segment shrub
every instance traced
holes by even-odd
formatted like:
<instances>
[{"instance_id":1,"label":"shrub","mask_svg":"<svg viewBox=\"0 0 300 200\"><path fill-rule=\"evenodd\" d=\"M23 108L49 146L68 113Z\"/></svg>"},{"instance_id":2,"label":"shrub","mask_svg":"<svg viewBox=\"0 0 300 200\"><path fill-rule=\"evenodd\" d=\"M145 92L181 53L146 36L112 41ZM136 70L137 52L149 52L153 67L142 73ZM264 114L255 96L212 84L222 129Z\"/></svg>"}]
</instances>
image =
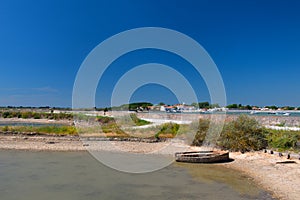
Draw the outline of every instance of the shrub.
<instances>
[{"instance_id":1,"label":"shrub","mask_svg":"<svg viewBox=\"0 0 300 200\"><path fill-rule=\"evenodd\" d=\"M272 130L268 130L267 138L269 147L271 148L275 148L279 150L283 150L294 149L296 148L296 145L300 138L300 136L299 132L291 131L284 131Z\"/></svg>"},{"instance_id":2,"label":"shrub","mask_svg":"<svg viewBox=\"0 0 300 200\"><path fill-rule=\"evenodd\" d=\"M34 113L33 118L36 119L41 119L41 114L39 113Z\"/></svg>"},{"instance_id":3,"label":"shrub","mask_svg":"<svg viewBox=\"0 0 300 200\"><path fill-rule=\"evenodd\" d=\"M137 126L141 126L146 125L151 123L147 121L139 118L137 116L135 113L131 113L130 116L130 117L135 124Z\"/></svg>"},{"instance_id":4,"label":"shrub","mask_svg":"<svg viewBox=\"0 0 300 200\"><path fill-rule=\"evenodd\" d=\"M172 136L170 137L175 137L180 127L180 125L175 123L166 123L162 125L160 130L159 132L155 134L155 138L160 138L161 136L165 137Z\"/></svg>"},{"instance_id":5,"label":"shrub","mask_svg":"<svg viewBox=\"0 0 300 200\"><path fill-rule=\"evenodd\" d=\"M32 118L32 112L22 112L21 114L21 118L26 119L28 118Z\"/></svg>"},{"instance_id":6,"label":"shrub","mask_svg":"<svg viewBox=\"0 0 300 200\"><path fill-rule=\"evenodd\" d=\"M236 120L229 122L225 125L220 138L219 141L219 146L222 148L234 151L240 151L242 152L254 150L260 150L267 147L267 142L265 136L265 131L262 127L256 120L245 115L240 115Z\"/></svg>"},{"instance_id":7,"label":"shrub","mask_svg":"<svg viewBox=\"0 0 300 200\"><path fill-rule=\"evenodd\" d=\"M9 112L4 112L2 115L3 118L8 118L10 114Z\"/></svg>"},{"instance_id":8,"label":"shrub","mask_svg":"<svg viewBox=\"0 0 300 200\"><path fill-rule=\"evenodd\" d=\"M114 118L105 116L97 116L97 121L101 123L102 124L106 124L110 122L114 122Z\"/></svg>"},{"instance_id":9,"label":"shrub","mask_svg":"<svg viewBox=\"0 0 300 200\"><path fill-rule=\"evenodd\" d=\"M200 119L199 122L198 128L196 133L195 136L194 141L193 139L192 145L200 146L202 145L207 133L208 129L209 129L210 121L211 120L205 119Z\"/></svg>"},{"instance_id":10,"label":"shrub","mask_svg":"<svg viewBox=\"0 0 300 200\"><path fill-rule=\"evenodd\" d=\"M7 132L5 131L9 131L9 127L8 126L4 126L2 129L2 131Z\"/></svg>"}]
</instances>

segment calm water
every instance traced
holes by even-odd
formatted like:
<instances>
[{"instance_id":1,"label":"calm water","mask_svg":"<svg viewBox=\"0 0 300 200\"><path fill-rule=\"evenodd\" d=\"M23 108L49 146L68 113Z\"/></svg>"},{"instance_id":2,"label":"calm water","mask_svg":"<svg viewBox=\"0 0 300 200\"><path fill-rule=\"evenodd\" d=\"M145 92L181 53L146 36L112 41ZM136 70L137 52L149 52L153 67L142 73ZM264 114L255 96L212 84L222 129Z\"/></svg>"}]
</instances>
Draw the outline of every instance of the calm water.
<instances>
[{"instance_id":1,"label":"calm water","mask_svg":"<svg viewBox=\"0 0 300 200\"><path fill-rule=\"evenodd\" d=\"M247 200L254 199L272 199L270 195L256 187L252 181L238 173L234 171L215 165L174 164L162 170L156 172L145 174L129 174L123 173L107 168L94 159L87 152L32 152L10 151L0 151L0 186L1 200L14 200L18 199L27 200L52 200L56 199L71 200L93 199L102 200L117 200L122 199L126 200L143 199L159 200L164 199L197 199L212 200L225 199L232 200L243 199Z\"/></svg>"}]
</instances>

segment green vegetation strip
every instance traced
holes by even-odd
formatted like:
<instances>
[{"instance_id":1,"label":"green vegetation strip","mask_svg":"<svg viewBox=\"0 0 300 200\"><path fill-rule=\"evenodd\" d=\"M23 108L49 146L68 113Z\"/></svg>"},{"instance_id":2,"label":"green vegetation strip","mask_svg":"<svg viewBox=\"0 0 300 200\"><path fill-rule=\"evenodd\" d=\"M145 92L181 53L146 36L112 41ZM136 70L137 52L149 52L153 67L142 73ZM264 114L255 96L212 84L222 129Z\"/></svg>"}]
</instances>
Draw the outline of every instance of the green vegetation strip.
<instances>
[{"instance_id":1,"label":"green vegetation strip","mask_svg":"<svg viewBox=\"0 0 300 200\"><path fill-rule=\"evenodd\" d=\"M218 138L208 137L208 142L214 142L219 147L226 150L246 152L247 151L259 150L267 148L275 149L279 151L300 151L300 146L296 145L300 143L300 131L273 130L264 128L257 120L248 116L244 115L240 115L237 119L229 122L226 121L219 138L217 134L216 137ZM213 128L218 126L218 124L211 124L209 120L204 119L200 119L198 129L196 135L194 139L193 145L201 146L206 138L209 127Z\"/></svg>"},{"instance_id":2,"label":"green vegetation strip","mask_svg":"<svg viewBox=\"0 0 300 200\"><path fill-rule=\"evenodd\" d=\"M57 114L51 113L17 112L0 112L0 117L9 118L15 117L24 118L73 119L73 116L79 120L91 122L92 121L99 125L101 132L98 127L89 126L77 129L73 126L44 126L40 127L28 126L10 126L0 127L0 132L25 133L53 134L62 135L74 135L78 133L105 133L107 137L114 137L118 136L123 137L133 137L126 133L127 131L147 133L141 135L158 139L165 138L172 138L179 135L188 135L188 133L195 133L195 137L191 145L202 146L205 139L208 144L213 144L225 150L247 152L245 151L260 150L265 148L269 148L280 151L300 151L300 131L274 130L264 128L258 121L253 118L246 115L241 115L236 119L225 123L220 135L218 134L213 134L220 128L220 124L209 121L209 119L200 119L199 122L194 122L188 125L179 125L175 123L167 123L154 127L150 127L142 129L126 129L126 132L119 127L124 125L139 126L150 124L150 122L138 118L136 114L130 114L129 116L116 119L111 117L103 116L94 117L81 114L76 115L61 113ZM209 135L207 134L209 129L211 131Z\"/></svg>"},{"instance_id":3,"label":"green vegetation strip","mask_svg":"<svg viewBox=\"0 0 300 200\"><path fill-rule=\"evenodd\" d=\"M24 111L0 111L0 117L3 118L13 118L32 119L49 119L60 120L65 119L69 120L73 119L73 114L65 113L44 113L40 112Z\"/></svg>"},{"instance_id":4,"label":"green vegetation strip","mask_svg":"<svg viewBox=\"0 0 300 200\"><path fill-rule=\"evenodd\" d=\"M15 133L13 132L24 133L31 133L48 134L67 135L73 135L77 134L77 131L75 127L73 126L43 126L39 127L29 126L3 126L5 127L0 127L0 131L3 132L10 132Z\"/></svg>"}]
</instances>

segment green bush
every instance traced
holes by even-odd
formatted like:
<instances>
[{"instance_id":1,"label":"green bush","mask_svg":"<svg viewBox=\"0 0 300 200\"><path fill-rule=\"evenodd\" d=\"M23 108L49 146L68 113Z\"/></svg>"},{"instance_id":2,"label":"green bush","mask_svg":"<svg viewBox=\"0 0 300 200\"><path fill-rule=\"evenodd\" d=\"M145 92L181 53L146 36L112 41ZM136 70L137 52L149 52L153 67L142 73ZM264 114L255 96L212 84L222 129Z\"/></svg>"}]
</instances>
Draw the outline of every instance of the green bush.
<instances>
[{"instance_id":1,"label":"green bush","mask_svg":"<svg viewBox=\"0 0 300 200\"><path fill-rule=\"evenodd\" d=\"M97 116L97 121L101 123L102 124L106 124L111 122L115 122L114 118L105 116Z\"/></svg>"},{"instance_id":2,"label":"green bush","mask_svg":"<svg viewBox=\"0 0 300 200\"><path fill-rule=\"evenodd\" d=\"M300 139L300 133L295 131L288 131L268 130L267 139L269 148L274 148L280 150L280 151L283 150L295 149L297 147L296 144Z\"/></svg>"},{"instance_id":3,"label":"green bush","mask_svg":"<svg viewBox=\"0 0 300 200\"><path fill-rule=\"evenodd\" d=\"M195 133L195 137L192 143L192 145L199 146L201 146L202 145L205 138L210 125L210 120L206 119L200 119L199 122L196 134Z\"/></svg>"},{"instance_id":4,"label":"green bush","mask_svg":"<svg viewBox=\"0 0 300 200\"><path fill-rule=\"evenodd\" d=\"M8 126L4 126L2 129L2 131L7 132L5 131L9 131L9 127Z\"/></svg>"},{"instance_id":5,"label":"green bush","mask_svg":"<svg viewBox=\"0 0 300 200\"><path fill-rule=\"evenodd\" d=\"M3 118L9 118L10 114L9 112L4 112L2 115Z\"/></svg>"},{"instance_id":6,"label":"green bush","mask_svg":"<svg viewBox=\"0 0 300 200\"><path fill-rule=\"evenodd\" d=\"M41 119L41 114L39 113L34 113L33 116L34 119Z\"/></svg>"},{"instance_id":7,"label":"green bush","mask_svg":"<svg viewBox=\"0 0 300 200\"><path fill-rule=\"evenodd\" d=\"M225 125L218 143L220 147L228 150L244 152L254 150L260 150L267 147L267 143L265 135L266 133L262 126L256 120L245 115L240 115L237 119L227 123Z\"/></svg>"},{"instance_id":8,"label":"green bush","mask_svg":"<svg viewBox=\"0 0 300 200\"><path fill-rule=\"evenodd\" d=\"M176 136L178 131L180 127L180 125L175 123L166 123L162 125L160 130L159 132L155 134L155 138L160 138L162 136L168 136L168 135L172 137L175 137Z\"/></svg>"},{"instance_id":9,"label":"green bush","mask_svg":"<svg viewBox=\"0 0 300 200\"><path fill-rule=\"evenodd\" d=\"M151 123L147 121L139 118L137 116L135 113L132 113L131 112L130 117L136 126L141 126L150 124Z\"/></svg>"}]
</instances>

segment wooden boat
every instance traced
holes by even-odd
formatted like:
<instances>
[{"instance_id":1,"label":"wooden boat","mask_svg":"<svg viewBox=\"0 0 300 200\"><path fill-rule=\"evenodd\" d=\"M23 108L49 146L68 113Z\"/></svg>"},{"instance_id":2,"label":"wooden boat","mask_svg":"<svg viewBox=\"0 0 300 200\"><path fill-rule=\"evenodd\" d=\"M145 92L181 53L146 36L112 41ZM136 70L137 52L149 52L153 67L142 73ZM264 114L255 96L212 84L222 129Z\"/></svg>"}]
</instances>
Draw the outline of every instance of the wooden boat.
<instances>
[{"instance_id":1,"label":"wooden boat","mask_svg":"<svg viewBox=\"0 0 300 200\"><path fill-rule=\"evenodd\" d=\"M195 151L193 152L179 152L175 153L175 160L178 162L199 163L210 163L227 162L230 160L229 157L229 152L219 151Z\"/></svg>"}]
</instances>

